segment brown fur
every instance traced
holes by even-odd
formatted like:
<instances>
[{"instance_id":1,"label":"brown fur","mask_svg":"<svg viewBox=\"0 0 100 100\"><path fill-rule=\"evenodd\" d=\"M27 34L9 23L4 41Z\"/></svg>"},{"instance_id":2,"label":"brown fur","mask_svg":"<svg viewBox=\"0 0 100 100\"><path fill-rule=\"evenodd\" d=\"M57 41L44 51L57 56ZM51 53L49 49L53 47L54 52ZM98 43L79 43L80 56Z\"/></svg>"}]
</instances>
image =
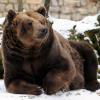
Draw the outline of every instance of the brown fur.
<instances>
[{"instance_id":1,"label":"brown fur","mask_svg":"<svg viewBox=\"0 0 100 100\"><path fill-rule=\"evenodd\" d=\"M59 91L76 89L85 88L89 89L90 90L96 90L98 87L99 89L98 84L96 76L97 70L97 60L92 48L87 44L85 43L75 43L71 41L68 41L61 36L56 32L53 30L50 24L47 20L45 16L45 12L40 13L42 12L38 10L37 11L21 13L17 13L17 14L13 11L9 11L5 22L4 29L2 46L3 50L3 55L4 75L5 85L8 92L15 93L30 94L37 95L41 94L41 88L48 94L53 94ZM40 10L43 9L42 7ZM46 10L41 10L44 11Z\"/></svg>"}]
</instances>

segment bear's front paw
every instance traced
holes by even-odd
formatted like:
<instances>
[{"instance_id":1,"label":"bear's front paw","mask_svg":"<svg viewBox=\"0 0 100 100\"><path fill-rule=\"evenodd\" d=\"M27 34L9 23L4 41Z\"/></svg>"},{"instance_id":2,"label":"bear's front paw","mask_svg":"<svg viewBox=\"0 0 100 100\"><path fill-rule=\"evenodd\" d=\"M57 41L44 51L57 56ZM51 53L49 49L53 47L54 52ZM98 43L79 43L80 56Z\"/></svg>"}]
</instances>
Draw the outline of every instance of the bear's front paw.
<instances>
[{"instance_id":1,"label":"bear's front paw","mask_svg":"<svg viewBox=\"0 0 100 100\"><path fill-rule=\"evenodd\" d=\"M38 95L42 94L42 90L39 86L35 85L31 88L30 89L28 94Z\"/></svg>"},{"instance_id":2,"label":"bear's front paw","mask_svg":"<svg viewBox=\"0 0 100 100\"><path fill-rule=\"evenodd\" d=\"M17 82L17 84L15 83L10 84L8 88L7 89L8 92L18 94L23 94L36 95L40 95L42 92L41 88L37 85L31 84L29 84L25 82L20 81L19 85Z\"/></svg>"}]
</instances>

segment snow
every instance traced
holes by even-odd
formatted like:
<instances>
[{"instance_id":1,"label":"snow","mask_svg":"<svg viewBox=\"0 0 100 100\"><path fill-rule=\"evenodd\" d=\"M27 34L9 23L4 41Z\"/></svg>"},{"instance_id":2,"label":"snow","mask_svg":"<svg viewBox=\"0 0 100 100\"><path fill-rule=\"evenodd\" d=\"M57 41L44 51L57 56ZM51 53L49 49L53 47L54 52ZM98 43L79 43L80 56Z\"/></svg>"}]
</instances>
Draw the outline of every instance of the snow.
<instances>
[{"instance_id":1,"label":"snow","mask_svg":"<svg viewBox=\"0 0 100 100\"><path fill-rule=\"evenodd\" d=\"M100 69L100 65L98 65L99 70Z\"/></svg>"},{"instance_id":2,"label":"snow","mask_svg":"<svg viewBox=\"0 0 100 100\"><path fill-rule=\"evenodd\" d=\"M96 100L100 100L100 90L98 90L95 92L91 92L84 89L77 90L75 91L71 91L63 93L60 92L55 95L47 96L49 95L43 94L39 96L29 95L14 94L8 93L7 93L4 85L4 81L2 80L0 80L0 100L86 100L84 99L89 100L87 99ZM98 14L94 16L89 16L84 18L83 20L79 21L73 21L65 19L57 19L50 16L49 19L49 20L53 22L53 26L52 26L54 30L55 30L65 37L66 38L68 38L68 36L71 32L69 31L74 28L73 27L76 25L76 29L77 33L79 33L83 34L85 31L93 29L100 28L100 26L95 26L98 24L97 19ZM4 18L0 18L0 25L2 25L4 21L5 18L3 17ZM1 44L2 35L0 35L0 42ZM0 30L1 33L3 31L1 30ZM100 69L100 64L99 67Z\"/></svg>"},{"instance_id":3,"label":"snow","mask_svg":"<svg viewBox=\"0 0 100 100\"><path fill-rule=\"evenodd\" d=\"M87 99L96 100L100 100L100 90L98 90L95 92L91 92L84 89L74 91L66 92L64 93L60 92L54 95L48 96L50 95L43 94L39 96L29 95L14 94L8 93L4 91L6 91L4 87L4 83L2 79L0 82L0 99L3 100L86 100L84 99L89 100Z\"/></svg>"},{"instance_id":4,"label":"snow","mask_svg":"<svg viewBox=\"0 0 100 100\"><path fill-rule=\"evenodd\" d=\"M53 26L52 26L54 30L55 30L60 33L62 34L60 35L62 35L66 38L68 38L69 33L70 34L69 30L73 28L73 26L77 23L75 22L70 20L64 19L58 19L50 17L49 18L49 19L52 23L53 21Z\"/></svg>"},{"instance_id":5,"label":"snow","mask_svg":"<svg viewBox=\"0 0 100 100\"><path fill-rule=\"evenodd\" d=\"M2 80L0 80L0 94L6 92L5 86L4 85L4 81Z\"/></svg>"},{"instance_id":6,"label":"snow","mask_svg":"<svg viewBox=\"0 0 100 100\"><path fill-rule=\"evenodd\" d=\"M68 95L68 93L64 93L63 95L56 95L50 96L44 95L44 94L37 97L38 96L34 96L30 95L31 96L27 95L29 96L25 95L21 95L15 94L17 95L11 94L7 94L9 93L4 94L0 94L0 98L2 98L2 100L85 100L83 99L89 100L87 99L96 100L100 100L100 96L96 95L98 94L91 93L87 91L81 90L82 92L81 94L79 90L77 93L76 93L72 95L72 93L71 91Z\"/></svg>"},{"instance_id":7,"label":"snow","mask_svg":"<svg viewBox=\"0 0 100 100\"><path fill-rule=\"evenodd\" d=\"M0 25L2 25L4 23L5 17L1 17L3 18L0 18Z\"/></svg>"},{"instance_id":8,"label":"snow","mask_svg":"<svg viewBox=\"0 0 100 100\"><path fill-rule=\"evenodd\" d=\"M69 38L68 37L70 33L70 30L73 29L73 28L76 24L76 28L74 29L76 29L76 33L79 33L84 34L84 32L88 30L100 28L100 26L96 26L99 24L97 20L97 18L99 14L98 14L94 16L88 16L83 19L80 21L73 21L65 19L60 19L54 18L50 16L48 19L52 22L53 22L53 26L52 26L54 30L55 30L60 33L61 33L61 36L62 34L65 38Z\"/></svg>"}]
</instances>

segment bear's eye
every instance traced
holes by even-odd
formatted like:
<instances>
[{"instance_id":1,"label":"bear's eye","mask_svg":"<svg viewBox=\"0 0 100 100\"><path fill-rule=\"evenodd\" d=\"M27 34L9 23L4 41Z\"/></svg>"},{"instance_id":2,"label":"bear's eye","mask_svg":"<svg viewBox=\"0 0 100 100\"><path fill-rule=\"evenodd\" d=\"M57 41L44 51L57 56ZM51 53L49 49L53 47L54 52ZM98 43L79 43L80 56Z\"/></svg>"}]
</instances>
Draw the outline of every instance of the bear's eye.
<instances>
[{"instance_id":1,"label":"bear's eye","mask_svg":"<svg viewBox=\"0 0 100 100\"><path fill-rule=\"evenodd\" d=\"M40 21L42 20L38 21L43 25L45 25L45 21Z\"/></svg>"}]
</instances>

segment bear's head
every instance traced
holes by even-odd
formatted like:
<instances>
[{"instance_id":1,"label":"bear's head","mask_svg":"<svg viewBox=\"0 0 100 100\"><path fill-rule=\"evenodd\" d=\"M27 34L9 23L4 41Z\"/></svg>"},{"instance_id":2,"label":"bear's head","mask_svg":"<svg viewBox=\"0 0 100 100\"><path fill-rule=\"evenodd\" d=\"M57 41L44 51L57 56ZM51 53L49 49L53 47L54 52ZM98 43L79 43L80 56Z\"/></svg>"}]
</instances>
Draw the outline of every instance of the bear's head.
<instances>
[{"instance_id":1,"label":"bear's head","mask_svg":"<svg viewBox=\"0 0 100 100\"><path fill-rule=\"evenodd\" d=\"M10 29L12 32L22 44L24 44L26 47L35 46L39 47L41 45L45 42L49 35L49 25L46 16L46 11L44 7L40 7L40 8L34 11L21 12L17 13L15 11L11 10L8 13L5 23L7 23L8 27L10 27Z\"/></svg>"}]
</instances>

